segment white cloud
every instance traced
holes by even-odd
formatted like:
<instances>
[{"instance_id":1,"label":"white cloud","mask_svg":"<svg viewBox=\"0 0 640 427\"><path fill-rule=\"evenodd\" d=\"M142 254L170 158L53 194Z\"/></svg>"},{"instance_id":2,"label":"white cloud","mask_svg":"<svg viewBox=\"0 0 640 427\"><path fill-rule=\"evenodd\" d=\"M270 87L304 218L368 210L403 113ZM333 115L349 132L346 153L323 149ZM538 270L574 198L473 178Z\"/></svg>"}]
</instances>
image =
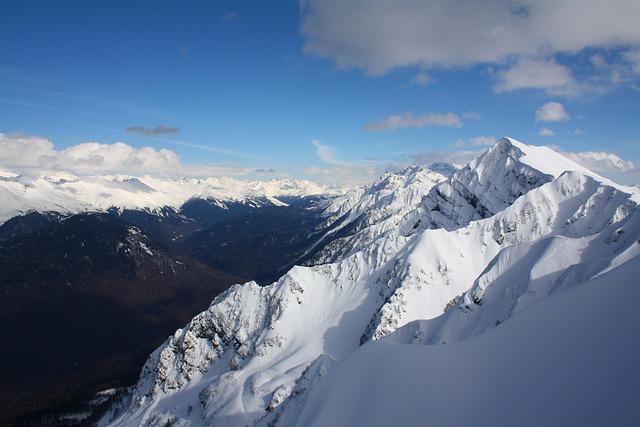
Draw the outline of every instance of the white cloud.
<instances>
[{"instance_id":1,"label":"white cloud","mask_svg":"<svg viewBox=\"0 0 640 427\"><path fill-rule=\"evenodd\" d=\"M538 133L541 136L547 137L556 135L555 134L555 133L552 129L548 128L541 128Z\"/></svg>"},{"instance_id":2,"label":"white cloud","mask_svg":"<svg viewBox=\"0 0 640 427\"><path fill-rule=\"evenodd\" d=\"M579 128L577 128L574 130L574 134L577 135L583 135L587 133L583 130Z\"/></svg>"},{"instance_id":3,"label":"white cloud","mask_svg":"<svg viewBox=\"0 0 640 427\"><path fill-rule=\"evenodd\" d=\"M494 136L478 136L470 139L469 142L474 146L490 146L494 144L497 140Z\"/></svg>"},{"instance_id":4,"label":"white cloud","mask_svg":"<svg viewBox=\"0 0 640 427\"><path fill-rule=\"evenodd\" d=\"M605 47L615 44L640 44L640 30L636 22L640 14L640 4L632 0L612 0L605 2L597 0L539 0L535 2L524 0L493 0L481 2L470 0L453 1L445 0L400 0L393 2L382 0L307 0L302 3L302 16L301 31L305 38L305 51L320 56L333 58L341 67L361 67L372 73L382 73L394 68L411 65L444 66L499 62L513 55L533 55L556 52L575 52L588 47Z\"/></svg>"},{"instance_id":5,"label":"white cloud","mask_svg":"<svg viewBox=\"0 0 640 427\"><path fill-rule=\"evenodd\" d=\"M615 52L605 55L602 53L596 53L590 57L590 62L595 69L600 73L596 76L591 79L602 82L612 88L617 85L628 84L637 89L637 83L640 76L640 47L637 47L619 52Z\"/></svg>"},{"instance_id":6,"label":"white cloud","mask_svg":"<svg viewBox=\"0 0 640 427\"><path fill-rule=\"evenodd\" d=\"M11 134L11 135L0 133L0 165L7 167L27 168L32 167L37 167L43 163L55 160L56 153L54 149L54 145L48 139L36 136L17 134Z\"/></svg>"},{"instance_id":7,"label":"white cloud","mask_svg":"<svg viewBox=\"0 0 640 427\"><path fill-rule=\"evenodd\" d=\"M158 150L152 147L136 148L122 142L107 144L92 142L81 143L61 150L56 150L52 142L44 137L25 135L0 133L0 166L22 173L35 173L57 171L66 171L78 174L109 174L113 173L134 174L213 176L222 175L241 175L251 172L251 169L231 165L207 164L183 164L175 152L165 149Z\"/></svg>"},{"instance_id":8,"label":"white cloud","mask_svg":"<svg viewBox=\"0 0 640 427\"><path fill-rule=\"evenodd\" d=\"M634 171L636 168L633 162L625 160L613 153L588 151L584 152L569 152L559 151L565 156L593 171L604 172L627 172Z\"/></svg>"},{"instance_id":9,"label":"white cloud","mask_svg":"<svg viewBox=\"0 0 640 427\"><path fill-rule=\"evenodd\" d=\"M570 93L582 88L573 84L574 79L566 67L552 60L558 53L574 55L587 48L640 47L640 2L633 0L500 0L477 1L473 0L400 0L392 2L384 0L303 0L300 30L304 38L304 50L307 54L333 59L339 68L360 68L372 75L379 75L401 67L418 67L423 70L484 64L516 64L511 68L498 74L497 90L504 91L522 88L536 88L549 89L556 93ZM531 65L539 71L539 75L528 71L524 65ZM535 60L523 58L544 58Z\"/></svg>"},{"instance_id":10,"label":"white cloud","mask_svg":"<svg viewBox=\"0 0 640 427\"><path fill-rule=\"evenodd\" d=\"M497 82L493 89L498 93L506 92L521 89L544 89L551 93L564 94L573 94L578 92L578 86L568 69L554 60L547 60L524 58L520 58L516 63L509 68L497 73Z\"/></svg>"},{"instance_id":11,"label":"white cloud","mask_svg":"<svg viewBox=\"0 0 640 427\"><path fill-rule=\"evenodd\" d=\"M462 127L462 122L460 117L452 113L429 113L417 116L410 112L406 112L398 115L392 115L367 124L366 129L370 131L382 131L395 130L403 128L421 128L429 126Z\"/></svg>"},{"instance_id":12,"label":"white cloud","mask_svg":"<svg viewBox=\"0 0 640 427\"><path fill-rule=\"evenodd\" d=\"M552 101L544 104L538 109L535 111L536 121L541 122L556 122L565 121L570 118L563 105L557 102Z\"/></svg>"},{"instance_id":13,"label":"white cloud","mask_svg":"<svg viewBox=\"0 0 640 427\"><path fill-rule=\"evenodd\" d=\"M135 148L121 142L110 144L104 144L93 142L86 142L65 149L57 153L57 162L63 167L99 172L107 172L120 169L129 171L148 171L153 172L164 171L178 166L180 162L176 153L165 149L157 150L151 147Z\"/></svg>"}]
</instances>

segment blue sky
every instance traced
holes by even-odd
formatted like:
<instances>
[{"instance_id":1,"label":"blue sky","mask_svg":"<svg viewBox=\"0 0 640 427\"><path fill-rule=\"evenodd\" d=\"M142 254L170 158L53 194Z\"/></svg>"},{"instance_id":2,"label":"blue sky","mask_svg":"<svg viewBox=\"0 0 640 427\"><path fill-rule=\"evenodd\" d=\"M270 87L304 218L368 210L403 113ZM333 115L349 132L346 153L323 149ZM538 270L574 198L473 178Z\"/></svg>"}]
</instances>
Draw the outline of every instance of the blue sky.
<instances>
[{"instance_id":1,"label":"blue sky","mask_svg":"<svg viewBox=\"0 0 640 427\"><path fill-rule=\"evenodd\" d=\"M537 6L513 8L518 2L491 1L480 12L474 2L463 1L456 12L444 1L422 2L403 0L397 2L313 1L299 3L295 1L145 2L70 2L4 2L0 8L3 24L0 28L0 128L7 145L30 138L45 139L54 146L52 154L88 141L110 144L120 141L136 149L148 146L177 153L184 174L190 165L212 165L211 173L230 173L263 178L291 175L326 182L364 182L383 170L418 161L449 161L463 163L485 147L489 137L512 136L527 143L553 145L603 173L622 182L639 183L640 145L640 50L639 9L631 1L609 2L604 12L594 5L594 14L569 14L545 0ZM0 167L18 167L26 161L0 155ZM493 26L490 41L477 37ZM555 28L554 19L570 23ZM512 23L519 36L509 33Z\"/></svg>"}]
</instances>

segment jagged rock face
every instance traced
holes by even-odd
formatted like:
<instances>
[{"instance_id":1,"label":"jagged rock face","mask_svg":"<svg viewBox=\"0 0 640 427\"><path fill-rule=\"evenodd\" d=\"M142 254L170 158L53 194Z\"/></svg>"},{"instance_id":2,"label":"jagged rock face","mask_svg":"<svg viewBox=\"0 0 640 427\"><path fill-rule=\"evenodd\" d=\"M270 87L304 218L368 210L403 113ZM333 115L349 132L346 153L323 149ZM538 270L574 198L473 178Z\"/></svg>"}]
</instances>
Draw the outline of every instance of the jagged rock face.
<instances>
[{"instance_id":1,"label":"jagged rock face","mask_svg":"<svg viewBox=\"0 0 640 427\"><path fill-rule=\"evenodd\" d=\"M413 320L432 319L461 304L477 304L484 299L483 292L499 275L491 275L512 252L539 244L546 238L583 242L576 245L573 254L605 251L610 257L626 252L630 257L638 247L636 230L621 240L613 228L622 229L637 215L638 193L606 182L551 151L503 139L483 156L445 181L433 186L415 209L403 215L396 226L339 261L310 267L295 267L276 282L261 289L253 283L237 286L217 298L208 309L179 331L151 356L127 402L116 408L103 421L114 425L153 425L167 421L217 425L292 423L305 387L313 387L315 373L328 360L341 361L362 343L383 338ZM558 259L557 271L568 268L583 255ZM574 283L594 272L572 277Z\"/></svg>"},{"instance_id":2,"label":"jagged rock face","mask_svg":"<svg viewBox=\"0 0 640 427\"><path fill-rule=\"evenodd\" d=\"M539 186L552 180L554 176L521 162L520 159L524 154L521 149L510 140L506 138L499 141L480 157L452 175L450 179L435 186L423 200L420 207L407 215L402 226L405 233L412 233L416 230L443 228L449 230L465 225L472 221L489 217L511 205L518 197Z\"/></svg>"},{"instance_id":3,"label":"jagged rock face","mask_svg":"<svg viewBox=\"0 0 640 427\"><path fill-rule=\"evenodd\" d=\"M331 200L324 211L329 215L325 227L327 231L310 258L306 260L305 265L314 265L337 261L356 252L394 228L402 219L404 215L416 208L433 187L447 178L443 174L421 167L410 167L398 173L387 173L370 186L354 190L343 196Z\"/></svg>"}]
</instances>

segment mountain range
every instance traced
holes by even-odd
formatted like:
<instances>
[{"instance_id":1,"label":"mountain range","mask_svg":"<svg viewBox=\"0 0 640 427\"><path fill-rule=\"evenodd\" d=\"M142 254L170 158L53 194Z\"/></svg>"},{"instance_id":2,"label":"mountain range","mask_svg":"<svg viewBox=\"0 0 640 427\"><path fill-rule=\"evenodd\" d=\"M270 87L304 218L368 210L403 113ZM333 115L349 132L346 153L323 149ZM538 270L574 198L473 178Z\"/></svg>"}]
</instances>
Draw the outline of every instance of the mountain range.
<instances>
[{"instance_id":1,"label":"mountain range","mask_svg":"<svg viewBox=\"0 0 640 427\"><path fill-rule=\"evenodd\" d=\"M0 356L0 373L4 379L0 388L0 421L34 425L51 420L52 407L64 411L76 402L90 399L97 391L133 383L149 352L163 341L166 335L207 307L210 300L233 284L247 280L272 281L303 255L322 217L320 205L331 191L309 182L290 180L246 183L232 179L182 180L172 181L149 178L100 176L80 177L67 174L22 176L4 171L0 179L0 287L3 297L0 302L1 340L12 343Z\"/></svg>"},{"instance_id":2,"label":"mountain range","mask_svg":"<svg viewBox=\"0 0 640 427\"><path fill-rule=\"evenodd\" d=\"M416 166L385 174L370 185L341 192L304 181L245 182L227 178L168 180L145 177L0 174L0 191L7 202L0 211L0 282L4 296L3 342L13 343L1 362L9 385L1 390L9 420L40 420L38 411L69 402L56 398L61 391L79 401L107 388L135 384L114 395L105 412L92 416L99 425L140 426L452 425L633 424L640 370L634 367L640 344L634 337L640 318L633 306L640 263L640 190L616 184L548 148L503 138L461 169L437 164L429 168ZM101 373L88 379L86 372Z\"/></svg>"},{"instance_id":3,"label":"mountain range","mask_svg":"<svg viewBox=\"0 0 640 427\"><path fill-rule=\"evenodd\" d=\"M328 200L319 238L306 253L306 259L266 287L253 281L232 286L149 355L136 385L123 394L100 421L101 425L204 425L231 426L480 424L485 425L635 424L634 403L640 396L636 384L640 376L634 360L640 346L634 332L640 319L633 305L640 265L639 190L615 184L548 148L528 145L505 137L472 162L448 176L414 167L397 176L385 176L370 187Z\"/></svg>"}]
</instances>

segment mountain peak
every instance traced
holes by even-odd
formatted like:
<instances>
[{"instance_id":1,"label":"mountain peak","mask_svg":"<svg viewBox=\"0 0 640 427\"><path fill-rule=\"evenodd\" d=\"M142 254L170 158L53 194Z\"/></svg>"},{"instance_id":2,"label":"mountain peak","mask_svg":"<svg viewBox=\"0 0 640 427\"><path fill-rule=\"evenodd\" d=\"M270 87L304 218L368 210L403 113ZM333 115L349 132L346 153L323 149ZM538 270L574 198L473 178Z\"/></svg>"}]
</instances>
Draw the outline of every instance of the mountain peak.
<instances>
[{"instance_id":1,"label":"mountain peak","mask_svg":"<svg viewBox=\"0 0 640 427\"><path fill-rule=\"evenodd\" d=\"M545 174L556 178L566 171L573 171L582 173L596 178L602 180L603 178L597 174L573 161L547 146L538 146L526 144L510 137L503 137L492 146L490 150L512 147L516 148L519 152L517 160Z\"/></svg>"}]
</instances>

